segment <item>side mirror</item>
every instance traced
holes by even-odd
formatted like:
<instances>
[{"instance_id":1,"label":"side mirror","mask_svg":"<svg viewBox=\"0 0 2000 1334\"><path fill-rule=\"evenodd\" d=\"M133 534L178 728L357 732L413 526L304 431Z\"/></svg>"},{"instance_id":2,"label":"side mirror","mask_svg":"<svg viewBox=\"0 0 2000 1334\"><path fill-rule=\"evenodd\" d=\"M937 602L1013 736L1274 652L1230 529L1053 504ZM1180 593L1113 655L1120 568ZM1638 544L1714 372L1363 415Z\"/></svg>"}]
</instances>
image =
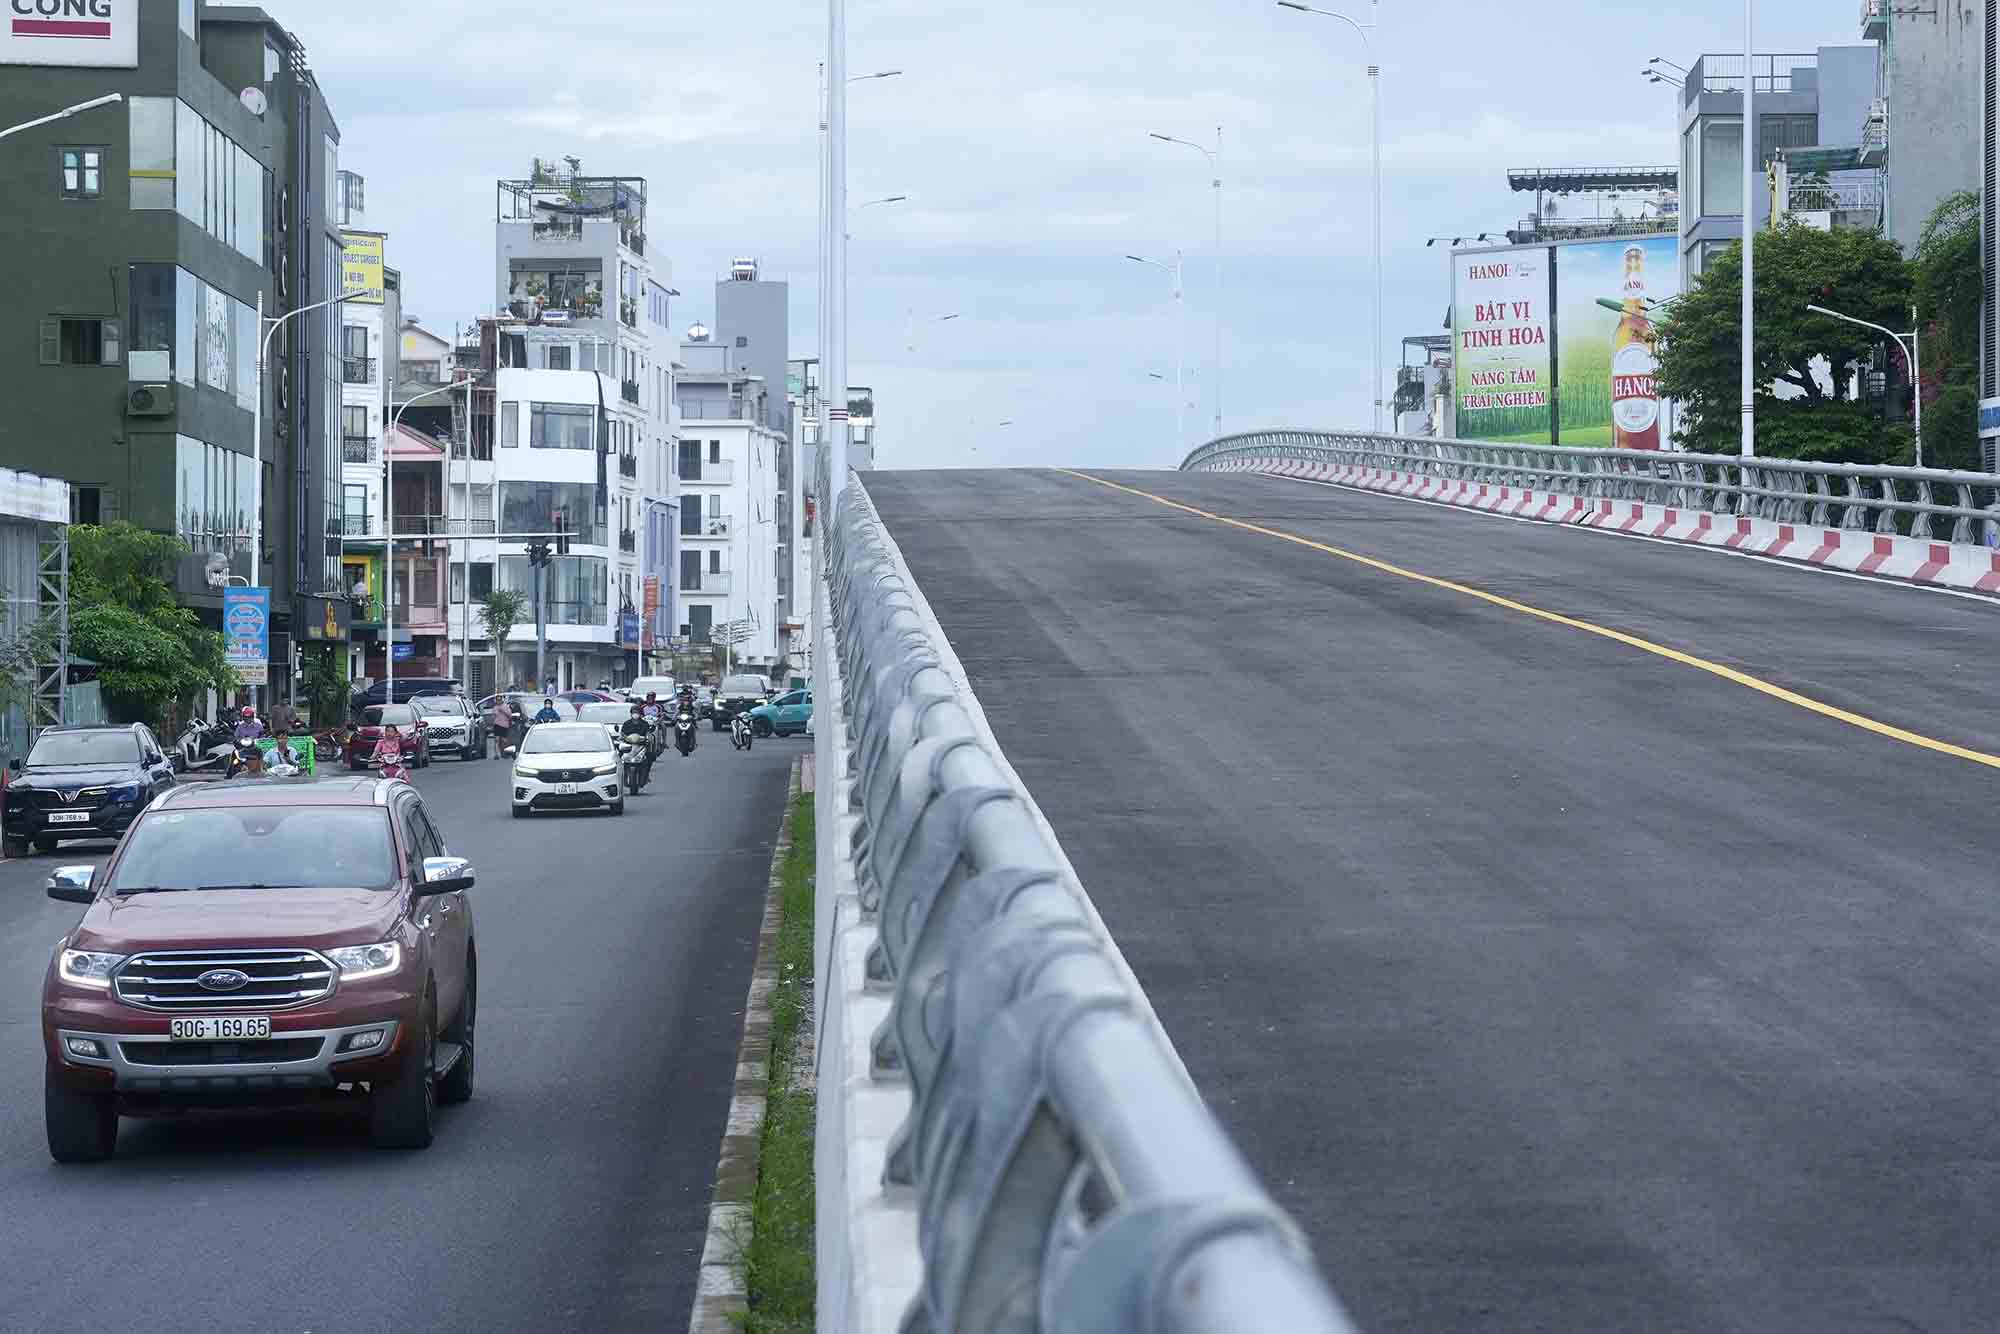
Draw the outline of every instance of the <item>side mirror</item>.
<instances>
[{"instance_id":1,"label":"side mirror","mask_svg":"<svg viewBox=\"0 0 2000 1334\"><path fill-rule=\"evenodd\" d=\"M58 868L52 872L46 883L46 891L49 898L59 901L89 905L95 899L94 880L97 868L91 865L78 865Z\"/></svg>"},{"instance_id":2,"label":"side mirror","mask_svg":"<svg viewBox=\"0 0 2000 1334\"><path fill-rule=\"evenodd\" d=\"M8 764L8 768L11 772L18 773L22 772L24 768L24 761L20 756L10 758Z\"/></svg>"},{"instance_id":3,"label":"side mirror","mask_svg":"<svg viewBox=\"0 0 2000 1334\"><path fill-rule=\"evenodd\" d=\"M423 874L422 881L417 888L417 896L424 897L461 891L471 888L475 881L474 869L470 860L449 856L425 858L422 865Z\"/></svg>"}]
</instances>

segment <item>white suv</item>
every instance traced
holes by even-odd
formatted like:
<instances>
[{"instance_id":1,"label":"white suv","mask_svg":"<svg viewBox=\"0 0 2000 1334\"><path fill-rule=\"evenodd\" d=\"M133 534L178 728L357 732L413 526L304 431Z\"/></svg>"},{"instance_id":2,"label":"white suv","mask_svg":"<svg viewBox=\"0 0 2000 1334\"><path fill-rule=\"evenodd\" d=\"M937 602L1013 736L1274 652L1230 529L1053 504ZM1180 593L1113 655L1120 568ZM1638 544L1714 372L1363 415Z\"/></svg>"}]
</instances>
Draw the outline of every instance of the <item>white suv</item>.
<instances>
[{"instance_id":1,"label":"white suv","mask_svg":"<svg viewBox=\"0 0 2000 1334\"><path fill-rule=\"evenodd\" d=\"M551 810L608 809L612 815L622 815L625 803L620 783L620 761L609 729L600 723L564 722L540 724L530 729L520 747L513 770L511 786L513 817L522 818L532 812Z\"/></svg>"}]
</instances>

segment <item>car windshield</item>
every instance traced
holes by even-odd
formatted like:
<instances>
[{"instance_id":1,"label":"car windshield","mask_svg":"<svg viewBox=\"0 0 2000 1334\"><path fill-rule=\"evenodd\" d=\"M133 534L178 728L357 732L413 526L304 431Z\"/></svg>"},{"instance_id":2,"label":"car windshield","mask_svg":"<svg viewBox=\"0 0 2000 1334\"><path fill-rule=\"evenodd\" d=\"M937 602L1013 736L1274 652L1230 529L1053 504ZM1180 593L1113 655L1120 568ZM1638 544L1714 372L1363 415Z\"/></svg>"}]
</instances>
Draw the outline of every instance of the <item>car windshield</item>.
<instances>
[{"instance_id":1,"label":"car windshield","mask_svg":"<svg viewBox=\"0 0 2000 1334\"><path fill-rule=\"evenodd\" d=\"M447 715L462 716L463 706L456 699L441 697L426 697L412 701L413 708L427 716Z\"/></svg>"},{"instance_id":2,"label":"car windshield","mask_svg":"<svg viewBox=\"0 0 2000 1334\"><path fill-rule=\"evenodd\" d=\"M26 762L29 767L106 765L136 763L140 757L138 741L132 732L123 729L114 731L45 733L35 744Z\"/></svg>"},{"instance_id":3,"label":"car windshield","mask_svg":"<svg viewBox=\"0 0 2000 1334\"><path fill-rule=\"evenodd\" d=\"M626 704L606 702L585 704L579 711L579 721L618 726L631 716L631 707Z\"/></svg>"},{"instance_id":4,"label":"car windshield","mask_svg":"<svg viewBox=\"0 0 2000 1334\"><path fill-rule=\"evenodd\" d=\"M156 811L143 818L133 830L110 884L113 894L223 888L350 888L384 890L394 887L397 878L386 809L372 806L276 806L259 804L230 808Z\"/></svg>"},{"instance_id":5,"label":"car windshield","mask_svg":"<svg viewBox=\"0 0 2000 1334\"><path fill-rule=\"evenodd\" d=\"M544 724L531 730L520 751L525 754L538 754L558 752L596 752L610 749L610 741L604 728L601 724L578 725Z\"/></svg>"},{"instance_id":6,"label":"car windshield","mask_svg":"<svg viewBox=\"0 0 2000 1334\"><path fill-rule=\"evenodd\" d=\"M765 684L761 678L749 675L737 675L726 678L721 688L722 692L728 694L764 694Z\"/></svg>"},{"instance_id":7,"label":"car windshield","mask_svg":"<svg viewBox=\"0 0 2000 1334\"><path fill-rule=\"evenodd\" d=\"M372 727L391 725L402 727L414 725L417 716L416 711L412 706L406 704L373 706L363 711L364 725Z\"/></svg>"}]
</instances>

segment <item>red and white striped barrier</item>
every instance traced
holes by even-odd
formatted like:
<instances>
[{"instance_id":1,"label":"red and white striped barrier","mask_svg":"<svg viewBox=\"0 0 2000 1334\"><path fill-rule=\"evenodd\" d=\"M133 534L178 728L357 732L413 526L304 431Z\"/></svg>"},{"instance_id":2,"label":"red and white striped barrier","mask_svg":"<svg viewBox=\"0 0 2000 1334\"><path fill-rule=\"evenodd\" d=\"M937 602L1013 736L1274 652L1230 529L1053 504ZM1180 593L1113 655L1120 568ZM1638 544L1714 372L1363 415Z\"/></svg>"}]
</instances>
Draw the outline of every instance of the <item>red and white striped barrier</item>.
<instances>
[{"instance_id":1,"label":"red and white striped barrier","mask_svg":"<svg viewBox=\"0 0 2000 1334\"><path fill-rule=\"evenodd\" d=\"M1288 458L1260 462L1242 461L1223 466L1232 469L1324 482L1544 522L1571 523L1674 542L1719 547L1806 564L2000 596L2000 551L1987 547L1852 529L1829 528L1624 500L1594 499L1497 483L1477 483L1356 464L1310 463Z\"/></svg>"}]
</instances>

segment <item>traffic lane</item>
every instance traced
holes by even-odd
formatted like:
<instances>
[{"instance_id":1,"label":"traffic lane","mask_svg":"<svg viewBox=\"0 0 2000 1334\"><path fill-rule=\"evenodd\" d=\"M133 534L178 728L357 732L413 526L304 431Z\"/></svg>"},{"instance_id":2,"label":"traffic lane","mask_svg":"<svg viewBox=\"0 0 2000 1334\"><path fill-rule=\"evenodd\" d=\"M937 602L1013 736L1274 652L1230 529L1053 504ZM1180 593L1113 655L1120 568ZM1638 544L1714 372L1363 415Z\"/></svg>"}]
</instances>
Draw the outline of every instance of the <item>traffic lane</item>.
<instances>
[{"instance_id":1,"label":"traffic lane","mask_svg":"<svg viewBox=\"0 0 2000 1334\"><path fill-rule=\"evenodd\" d=\"M471 1104L444 1110L434 1147L411 1155L371 1150L359 1108L252 1115L207 1113L172 1122L124 1121L116 1161L86 1170L54 1167L43 1144L36 1004L49 950L77 911L42 897L40 881L70 854L0 865L0 1059L17 1075L0 1095L0 1239L16 1278L0 1288L0 1329L52 1328L83 1308L107 1323L142 1319L225 1330L633 1328L688 1318L740 1039L743 1006L793 744L760 745L747 756L705 743L690 760L668 753L625 816L509 817L504 762L440 764L416 773L452 851L473 857L482 993L479 1087ZM91 1264L77 1265L77 1237L91 1237Z\"/></svg>"},{"instance_id":2,"label":"traffic lane","mask_svg":"<svg viewBox=\"0 0 2000 1334\"><path fill-rule=\"evenodd\" d=\"M1483 1330L1987 1327L2000 1318L1999 1218L1984 1183L2000 1150L1989 1094L2000 1065L1986 1036L2000 1019L2000 911L1992 900L1991 771L1861 732L1667 661L1312 551L1119 496L1079 503L1047 475L889 475L868 485L975 684L998 738L1044 809L1208 1099L1284 1205L1298 1217L1362 1327Z\"/></svg>"},{"instance_id":3,"label":"traffic lane","mask_svg":"<svg viewBox=\"0 0 2000 1334\"><path fill-rule=\"evenodd\" d=\"M1275 478L1228 474L1085 472L1245 522L1259 524L1645 638L1734 667L1828 704L1989 753L2000 752L2000 608L1995 602L1825 572L1680 544L1650 542L1570 525L1519 522L1447 505L1427 505L1372 493Z\"/></svg>"}]
</instances>

